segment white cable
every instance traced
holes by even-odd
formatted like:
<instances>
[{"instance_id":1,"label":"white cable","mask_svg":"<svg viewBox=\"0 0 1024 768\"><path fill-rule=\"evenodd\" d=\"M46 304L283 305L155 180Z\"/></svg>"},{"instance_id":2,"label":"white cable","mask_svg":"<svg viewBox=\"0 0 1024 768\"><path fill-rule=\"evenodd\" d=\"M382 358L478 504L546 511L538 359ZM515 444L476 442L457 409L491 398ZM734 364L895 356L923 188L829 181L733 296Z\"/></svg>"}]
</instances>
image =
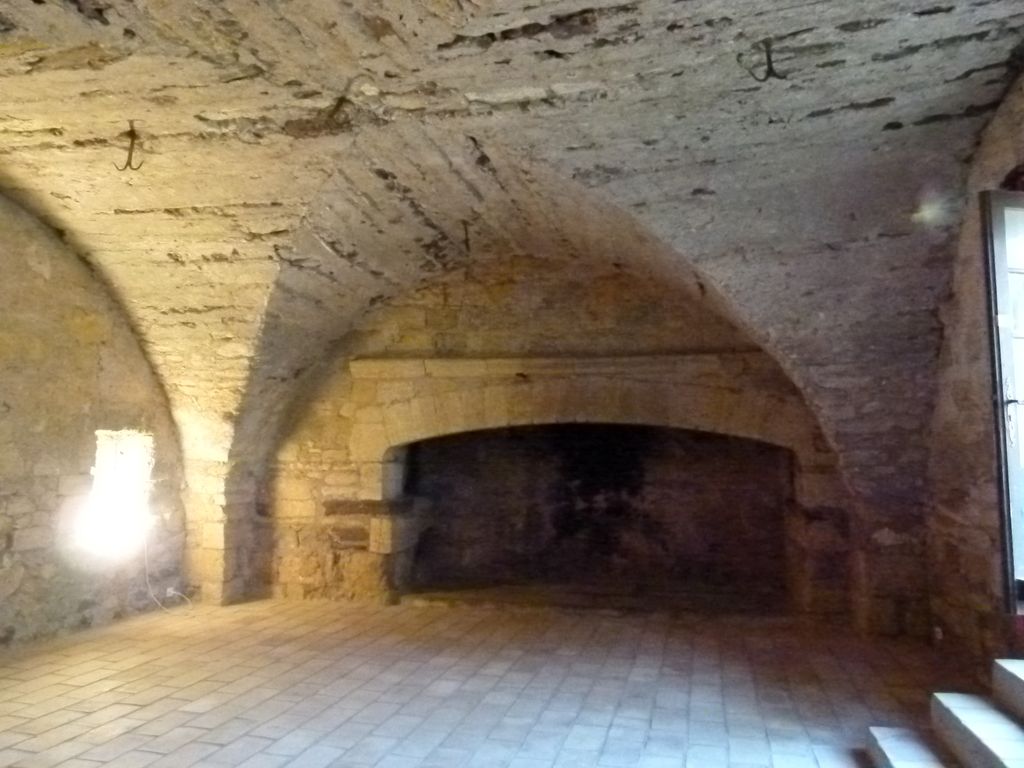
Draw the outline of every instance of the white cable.
<instances>
[{"instance_id":1,"label":"white cable","mask_svg":"<svg viewBox=\"0 0 1024 768\"><path fill-rule=\"evenodd\" d=\"M172 588L168 588L168 594L176 596L183 598L188 604L190 608L194 608L194 605L192 601L188 596L181 592Z\"/></svg>"},{"instance_id":2,"label":"white cable","mask_svg":"<svg viewBox=\"0 0 1024 768\"><path fill-rule=\"evenodd\" d=\"M148 553L148 536L144 543L145 578L148 592L153 602L166 612L170 614L170 610L156 597L151 583ZM195 606L190 598L182 593L172 588L168 588L168 594L177 596L183 598L189 605L191 609Z\"/></svg>"}]
</instances>

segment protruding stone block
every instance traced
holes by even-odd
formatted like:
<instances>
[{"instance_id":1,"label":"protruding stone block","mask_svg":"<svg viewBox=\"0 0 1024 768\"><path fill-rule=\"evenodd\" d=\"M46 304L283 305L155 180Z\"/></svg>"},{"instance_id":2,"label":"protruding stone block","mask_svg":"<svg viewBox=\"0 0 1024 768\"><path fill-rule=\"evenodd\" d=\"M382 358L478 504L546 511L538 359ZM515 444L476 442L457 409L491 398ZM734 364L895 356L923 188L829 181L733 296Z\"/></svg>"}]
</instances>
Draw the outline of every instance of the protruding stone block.
<instances>
[{"instance_id":1,"label":"protruding stone block","mask_svg":"<svg viewBox=\"0 0 1024 768\"><path fill-rule=\"evenodd\" d=\"M374 515L370 522L370 551L382 554L391 554L405 551L414 547L417 543L422 524L418 517L407 514Z\"/></svg>"}]
</instances>

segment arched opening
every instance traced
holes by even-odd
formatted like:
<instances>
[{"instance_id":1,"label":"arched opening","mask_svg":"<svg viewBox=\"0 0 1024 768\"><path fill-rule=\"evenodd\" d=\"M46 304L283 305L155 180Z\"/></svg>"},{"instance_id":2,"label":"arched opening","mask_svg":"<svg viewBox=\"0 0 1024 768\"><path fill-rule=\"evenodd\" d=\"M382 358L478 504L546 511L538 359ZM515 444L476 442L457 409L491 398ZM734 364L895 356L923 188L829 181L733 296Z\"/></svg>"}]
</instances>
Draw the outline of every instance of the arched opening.
<instances>
[{"instance_id":1,"label":"arched opening","mask_svg":"<svg viewBox=\"0 0 1024 768\"><path fill-rule=\"evenodd\" d=\"M787 609L787 523L794 509L793 455L781 447L726 435L642 425L560 423L460 433L413 443L406 447L404 480L398 503L416 514L418 535L398 573L397 591L437 600L518 602L593 607L694 610L719 612L772 613Z\"/></svg>"},{"instance_id":2,"label":"arched opening","mask_svg":"<svg viewBox=\"0 0 1024 768\"><path fill-rule=\"evenodd\" d=\"M409 485L416 476L421 442L495 431L533 430L538 425L617 425L626 428L712 434L716 440L764 446L792 458L792 514L774 516L785 525L785 567L786 600L797 612L830 621L846 618L855 588L847 574L853 551L849 508L834 456L823 446L810 414L783 380L773 378L771 364L759 354L720 354L643 357L531 359L364 359L349 362L325 391L315 417L296 432L279 459L273 485L271 526L275 546L267 581L277 595L302 598L320 597L375 601L396 599L408 585L414 550L431 517Z\"/></svg>"},{"instance_id":3,"label":"arched opening","mask_svg":"<svg viewBox=\"0 0 1024 768\"><path fill-rule=\"evenodd\" d=\"M502 161L501 172L524 183L501 193L532 201L500 208L509 226L478 232L470 215L457 217L460 255L414 280L410 275L369 297L366 312L335 322L335 343L304 331L300 339L272 299L261 341L273 361L302 352L319 365L275 366L272 388L302 387L281 417L280 442L274 443L262 498L237 549L250 588L288 597L375 600L394 596L400 553L416 535L409 516L394 506L399 449L425 439L478 430L561 423L605 423L690 429L761 441L792 451L795 466L794 493L805 511L792 537L809 555L801 560L806 573L793 583L822 584L808 575L851 560L850 498L836 457L803 393L752 333L735 319L713 285L624 214L579 194L551 194L560 185L543 174L522 176L515 163ZM849 614L850 590L843 574L826 589L790 589L799 611L835 617ZM348 247L362 230L324 206L308 222L321 251L331 242L348 254L373 250ZM308 288L308 263L282 274L278 299L286 305ZM307 306L321 318L324 306L350 306L350 298L325 296ZM243 430L240 419L235 445L242 447L255 421ZM240 460L234 475L248 486L263 478L245 478ZM279 412L272 408L242 409L268 418ZM390 181L392 171L381 168L373 177ZM263 426L251 435L274 433Z\"/></svg>"},{"instance_id":4,"label":"arched opening","mask_svg":"<svg viewBox=\"0 0 1024 768\"><path fill-rule=\"evenodd\" d=\"M110 291L58 236L30 213L0 195L0 226L4 275L0 285L0 443L0 647L94 625L152 607L151 590L177 590L183 587L182 551L187 528L180 503L181 465L179 442L163 390L121 306Z\"/></svg>"}]
</instances>

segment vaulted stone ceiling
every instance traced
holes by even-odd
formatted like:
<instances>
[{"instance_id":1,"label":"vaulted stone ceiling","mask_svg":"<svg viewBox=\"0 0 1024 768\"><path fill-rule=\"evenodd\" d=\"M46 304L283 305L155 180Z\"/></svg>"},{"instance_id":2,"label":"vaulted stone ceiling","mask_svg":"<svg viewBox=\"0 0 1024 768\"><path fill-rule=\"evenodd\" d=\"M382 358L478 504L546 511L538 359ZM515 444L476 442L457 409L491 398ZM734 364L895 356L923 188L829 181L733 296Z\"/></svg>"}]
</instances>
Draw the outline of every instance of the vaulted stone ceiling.
<instances>
[{"instance_id":1,"label":"vaulted stone ceiling","mask_svg":"<svg viewBox=\"0 0 1024 768\"><path fill-rule=\"evenodd\" d=\"M617 260L679 282L681 295L727 308L784 366L814 406L856 489L882 509L902 512L921 501L926 427L940 336L937 310L947 287L951 233L958 223L964 168L984 124L1021 68L1024 7L1018 0L821 2L666 0L615 2L247 0L10 0L0 5L0 187L58 227L122 298L169 393L192 459L227 460L238 425L252 445L269 430L293 383L369 304L475 260L529 251L567 269L584 259ZM137 132L136 171L115 169L127 159L129 119Z\"/></svg>"}]
</instances>

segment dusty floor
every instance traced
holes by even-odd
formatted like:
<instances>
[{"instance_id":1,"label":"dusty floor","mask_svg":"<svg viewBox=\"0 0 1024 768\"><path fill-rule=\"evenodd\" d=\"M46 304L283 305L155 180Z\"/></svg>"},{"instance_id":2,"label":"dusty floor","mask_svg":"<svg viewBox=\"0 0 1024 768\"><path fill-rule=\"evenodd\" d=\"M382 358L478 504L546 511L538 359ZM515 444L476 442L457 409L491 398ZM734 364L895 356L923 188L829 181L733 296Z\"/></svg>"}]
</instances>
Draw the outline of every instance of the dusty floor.
<instances>
[{"instance_id":1,"label":"dusty floor","mask_svg":"<svg viewBox=\"0 0 1024 768\"><path fill-rule=\"evenodd\" d=\"M807 632L773 619L674 619L653 615L618 616L592 612L455 607L351 608L332 603L264 601L226 608L204 607L151 614L53 642L0 655L0 766L74 768L164 766L317 767L321 766L550 768L571 766L836 768L865 765L861 752L868 724L902 724L923 718L928 692L935 686L956 686L932 653L914 645L856 639L848 632Z\"/></svg>"}]
</instances>

